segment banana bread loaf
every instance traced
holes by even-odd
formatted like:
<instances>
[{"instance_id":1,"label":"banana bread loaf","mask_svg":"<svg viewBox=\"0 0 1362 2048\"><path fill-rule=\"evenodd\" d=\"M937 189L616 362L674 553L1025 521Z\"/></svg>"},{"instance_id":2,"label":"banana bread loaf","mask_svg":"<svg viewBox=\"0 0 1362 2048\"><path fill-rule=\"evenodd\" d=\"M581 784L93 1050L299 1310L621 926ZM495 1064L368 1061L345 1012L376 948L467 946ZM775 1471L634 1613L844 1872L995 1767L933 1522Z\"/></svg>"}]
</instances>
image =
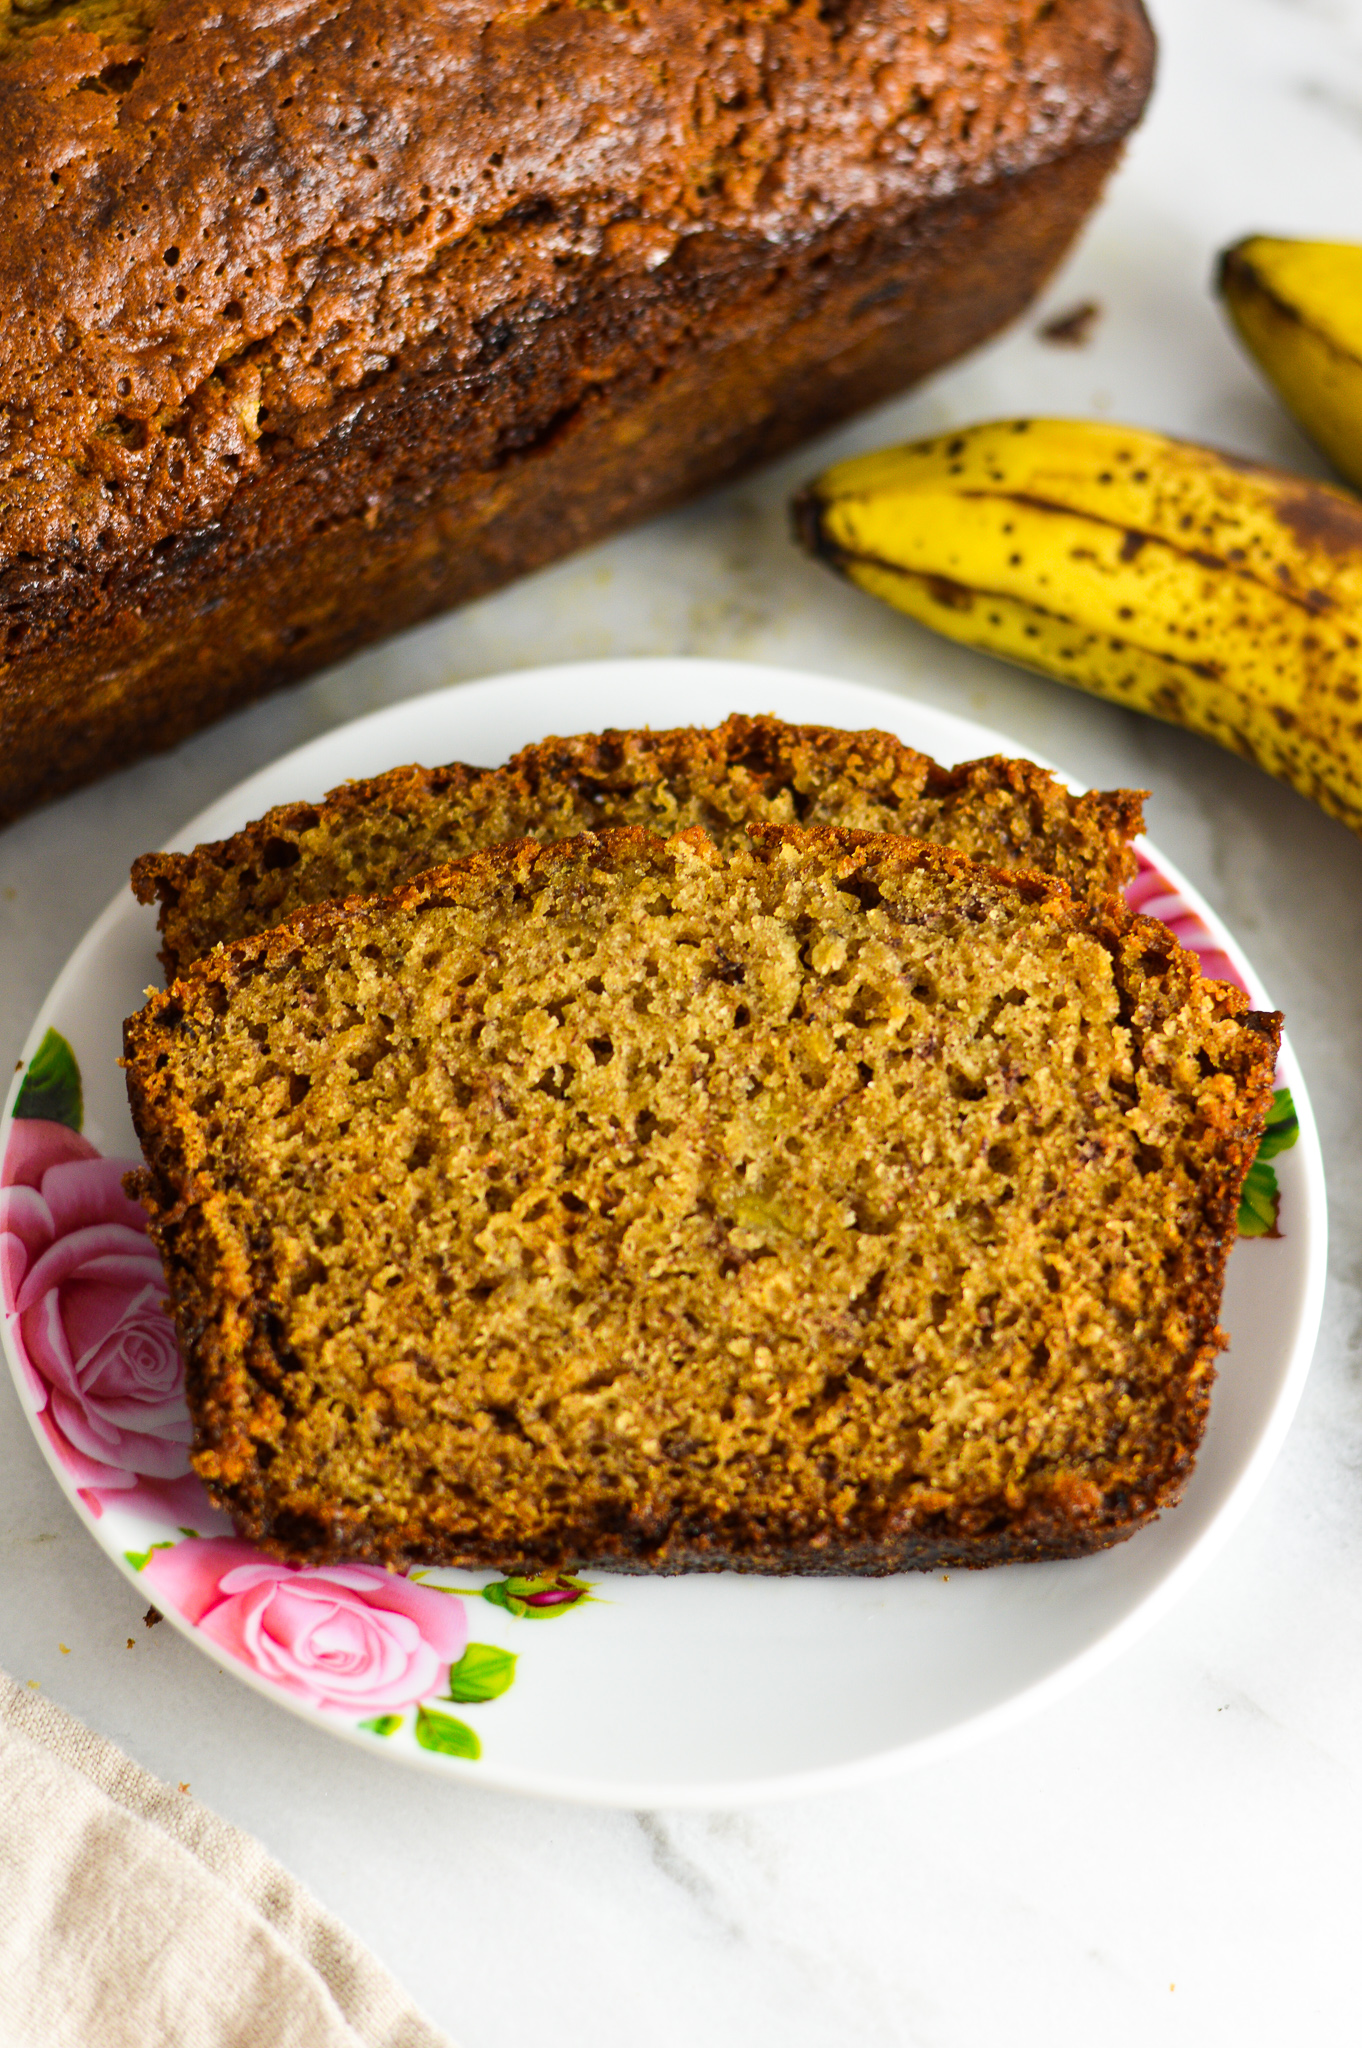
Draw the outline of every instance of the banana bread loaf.
<instances>
[{"instance_id":1,"label":"banana bread loaf","mask_svg":"<svg viewBox=\"0 0 1362 2048\"><path fill-rule=\"evenodd\" d=\"M741 837L748 822L826 824L937 841L989 862L1040 869L1094 900L1119 891L1135 870L1131 841L1142 827L1142 793L1122 790L1074 795L1030 761L996 757L946 770L885 732L790 726L774 718L734 715L717 728L610 732L549 740L524 749L502 770L408 767L336 789L322 803L279 806L234 836L183 854L155 853L135 862L131 882L140 901L159 900L163 963L171 979L214 945L267 929L309 902L385 892L431 867L504 841L528 836L546 842L609 826L638 825L665 836L698 824L720 845Z\"/></svg>"},{"instance_id":2,"label":"banana bread loaf","mask_svg":"<svg viewBox=\"0 0 1362 2048\"><path fill-rule=\"evenodd\" d=\"M1239 991L1206 979L1162 924L1076 903L1062 884L888 836L756 825L748 845L716 849L697 828L664 842L636 828L479 853L380 899L309 907L275 930L210 953L127 1024L125 1046L132 1111L148 1164L140 1187L169 1278L196 1427L194 1465L243 1533L284 1557L497 1567L870 1572L1082 1554L1121 1539L1178 1496L1207 1416L1222 1276L1239 1194L1270 1104L1280 1018L1252 1013Z\"/></svg>"},{"instance_id":3,"label":"banana bread loaf","mask_svg":"<svg viewBox=\"0 0 1362 2048\"><path fill-rule=\"evenodd\" d=\"M235 704L728 476L969 349L1022 308L1071 240L1140 111L1151 79L1152 39L1138 0L641 0L507 8L458 0L136 0L0 0L0 818L193 730Z\"/></svg>"}]
</instances>

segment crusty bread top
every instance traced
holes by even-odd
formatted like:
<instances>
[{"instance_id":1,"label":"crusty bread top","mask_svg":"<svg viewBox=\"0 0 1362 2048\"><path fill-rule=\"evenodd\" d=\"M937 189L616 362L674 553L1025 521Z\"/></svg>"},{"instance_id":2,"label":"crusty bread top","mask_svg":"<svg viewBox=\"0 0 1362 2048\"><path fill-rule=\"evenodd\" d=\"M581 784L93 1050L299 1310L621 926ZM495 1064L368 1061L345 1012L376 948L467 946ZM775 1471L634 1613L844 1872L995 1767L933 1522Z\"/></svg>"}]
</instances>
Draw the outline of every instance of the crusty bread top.
<instances>
[{"instance_id":1,"label":"crusty bread top","mask_svg":"<svg viewBox=\"0 0 1362 2048\"><path fill-rule=\"evenodd\" d=\"M127 1023L129 1098L147 1162L142 1188L186 1351L198 1470L244 1532L285 1555L545 1567L583 1561L815 1570L828 1560L893 1567L918 1531L945 1531L964 1556L1089 1549L1127 1531L1178 1494L1205 1422L1224 1257L1270 1096L1279 1027L1122 903L1080 905L1054 880L979 867L955 852L881 835L756 826L749 844L717 849L695 828L664 843L637 828L478 853L378 899L318 905L208 956Z\"/></svg>"},{"instance_id":2,"label":"crusty bread top","mask_svg":"<svg viewBox=\"0 0 1362 2048\"><path fill-rule=\"evenodd\" d=\"M618 326L669 300L683 323L717 317L695 290L696 272L872 214L971 192L1127 132L1148 92L1153 40L1138 0L972 0L967 8L872 0L823 7L784 0L633 0L629 6L410 0L54 0L39 9L0 0L0 568L39 576L71 558L140 555L181 532L211 533L237 493L279 458L345 432L359 402L390 404L397 432L406 392L438 368L477 418L513 335L550 351L587 301L592 340L575 373L583 393L608 383L616 367Z\"/></svg>"},{"instance_id":3,"label":"crusty bread top","mask_svg":"<svg viewBox=\"0 0 1362 2048\"><path fill-rule=\"evenodd\" d=\"M717 728L617 731L549 739L523 750L502 770L406 767L335 789L322 803L282 805L230 838L180 854L147 854L133 868L133 888L144 903L159 898L163 964L171 978L214 945L265 929L307 902L385 892L432 866L522 835L546 841L604 827L636 824L665 835L698 823L719 845L742 835L749 821L891 831L947 844L991 863L1037 868L1096 900L1119 890L1135 868L1130 842L1141 827L1141 793L1122 790L1074 797L1052 776L1031 762L994 757L947 770L885 732L788 725L776 718L733 715Z\"/></svg>"}]
</instances>

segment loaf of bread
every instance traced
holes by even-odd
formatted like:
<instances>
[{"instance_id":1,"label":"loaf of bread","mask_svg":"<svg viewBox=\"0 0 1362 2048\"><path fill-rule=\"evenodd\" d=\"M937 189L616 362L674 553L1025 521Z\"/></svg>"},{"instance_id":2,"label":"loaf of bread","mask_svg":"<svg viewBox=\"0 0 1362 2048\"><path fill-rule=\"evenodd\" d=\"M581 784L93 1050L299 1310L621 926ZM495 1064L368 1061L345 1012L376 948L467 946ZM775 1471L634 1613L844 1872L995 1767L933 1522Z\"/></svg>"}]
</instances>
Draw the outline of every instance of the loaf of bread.
<instances>
[{"instance_id":1,"label":"loaf of bread","mask_svg":"<svg viewBox=\"0 0 1362 2048\"><path fill-rule=\"evenodd\" d=\"M947 770L885 732L792 726L774 718L732 715L718 728L611 732L550 739L522 750L503 770L408 767L336 789L322 803L279 806L232 837L182 854L151 853L135 862L131 882L141 902L159 901L163 964L170 979L215 945L265 930L310 902L384 893L433 866L519 837L550 841L605 827L635 825L665 836L698 824L720 845L743 838L748 823L796 823L888 832L947 844L988 863L1039 869L1094 900L1119 891L1135 870L1131 841L1142 827L1142 793L1123 790L1075 795L1030 761L990 757Z\"/></svg>"},{"instance_id":2,"label":"loaf of bread","mask_svg":"<svg viewBox=\"0 0 1362 2048\"><path fill-rule=\"evenodd\" d=\"M197 1470L243 1533L282 1557L475 1567L867 1572L1077 1555L1113 1543L1178 1497L1207 1419L1222 1278L1240 1192L1269 1108L1280 1023L1200 972L1162 924L1075 901L1061 883L892 836L766 825L722 850L694 828L665 842L637 828L501 847L437 870L381 899L321 905L206 956L127 1024L129 1099L147 1163L141 1186L186 1355Z\"/></svg>"},{"instance_id":3,"label":"loaf of bread","mask_svg":"<svg viewBox=\"0 0 1362 2048\"><path fill-rule=\"evenodd\" d=\"M1065 250L1139 114L1151 80L1152 38L1139 0L644 0L503 8L458 0L53 0L0 0L0 819L193 730L237 704L754 464L977 344L1020 310Z\"/></svg>"}]
</instances>

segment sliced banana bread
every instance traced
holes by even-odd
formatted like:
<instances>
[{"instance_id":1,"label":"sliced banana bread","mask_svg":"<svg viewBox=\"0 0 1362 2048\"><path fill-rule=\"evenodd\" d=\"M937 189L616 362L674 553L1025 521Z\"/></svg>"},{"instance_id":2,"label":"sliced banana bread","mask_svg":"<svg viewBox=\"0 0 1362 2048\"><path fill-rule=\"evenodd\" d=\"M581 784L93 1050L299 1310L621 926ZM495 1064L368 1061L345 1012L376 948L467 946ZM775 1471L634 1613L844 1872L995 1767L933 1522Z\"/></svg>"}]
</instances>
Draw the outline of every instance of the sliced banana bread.
<instances>
[{"instance_id":1,"label":"sliced banana bread","mask_svg":"<svg viewBox=\"0 0 1362 2048\"><path fill-rule=\"evenodd\" d=\"M437 864L525 835L546 842L612 826L637 825L667 835L699 823L722 846L753 822L816 824L897 833L943 843L995 864L1026 866L1057 875L1079 894L1100 897L1118 890L1135 870L1129 842L1142 827L1142 793L1122 790L1076 796L1032 762L995 757L946 769L884 732L792 726L771 717L732 716L719 728L625 731L551 739L524 749L503 769L406 767L337 788L320 805L298 803L277 808L232 837L182 854L148 854L133 866L133 889L143 903L159 899L164 965L171 978L214 945L267 929L307 902L384 892Z\"/></svg>"},{"instance_id":2,"label":"sliced banana bread","mask_svg":"<svg viewBox=\"0 0 1362 2048\"><path fill-rule=\"evenodd\" d=\"M494 1567L863 1572L1078 1555L1122 1539L1180 1494L1207 1419L1222 1278L1240 1191L1269 1108L1280 1023L1200 972L1162 924L1075 901L1061 884L891 836L765 826L721 849L694 828L665 842L637 828L478 853L379 899L317 906L206 957L126 1025L129 1098L148 1165L140 1182L187 1357L197 1469L242 1532L281 1556Z\"/></svg>"}]
</instances>

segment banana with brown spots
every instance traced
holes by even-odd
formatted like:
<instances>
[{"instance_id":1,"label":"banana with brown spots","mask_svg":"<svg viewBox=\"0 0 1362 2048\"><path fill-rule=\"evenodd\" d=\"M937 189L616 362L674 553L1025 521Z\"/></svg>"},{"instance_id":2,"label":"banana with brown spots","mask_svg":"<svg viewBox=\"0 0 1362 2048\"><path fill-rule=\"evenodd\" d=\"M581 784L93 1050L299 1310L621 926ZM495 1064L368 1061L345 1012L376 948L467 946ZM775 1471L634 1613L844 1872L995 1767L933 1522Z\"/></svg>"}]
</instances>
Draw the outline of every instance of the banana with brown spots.
<instances>
[{"instance_id":1,"label":"banana with brown spots","mask_svg":"<svg viewBox=\"0 0 1362 2048\"><path fill-rule=\"evenodd\" d=\"M796 502L796 527L806 547L861 587L954 639L1196 731L1259 763L1362 833L1362 505L1342 491L1150 431L1100 422L1022 419L988 424L840 463L815 481Z\"/></svg>"},{"instance_id":2,"label":"banana with brown spots","mask_svg":"<svg viewBox=\"0 0 1362 2048\"><path fill-rule=\"evenodd\" d=\"M1362 245L1294 240L1257 235L1248 238L1223 253L1218 280L1220 291L1239 334L1296 418L1347 480L1362 490Z\"/></svg>"}]
</instances>

